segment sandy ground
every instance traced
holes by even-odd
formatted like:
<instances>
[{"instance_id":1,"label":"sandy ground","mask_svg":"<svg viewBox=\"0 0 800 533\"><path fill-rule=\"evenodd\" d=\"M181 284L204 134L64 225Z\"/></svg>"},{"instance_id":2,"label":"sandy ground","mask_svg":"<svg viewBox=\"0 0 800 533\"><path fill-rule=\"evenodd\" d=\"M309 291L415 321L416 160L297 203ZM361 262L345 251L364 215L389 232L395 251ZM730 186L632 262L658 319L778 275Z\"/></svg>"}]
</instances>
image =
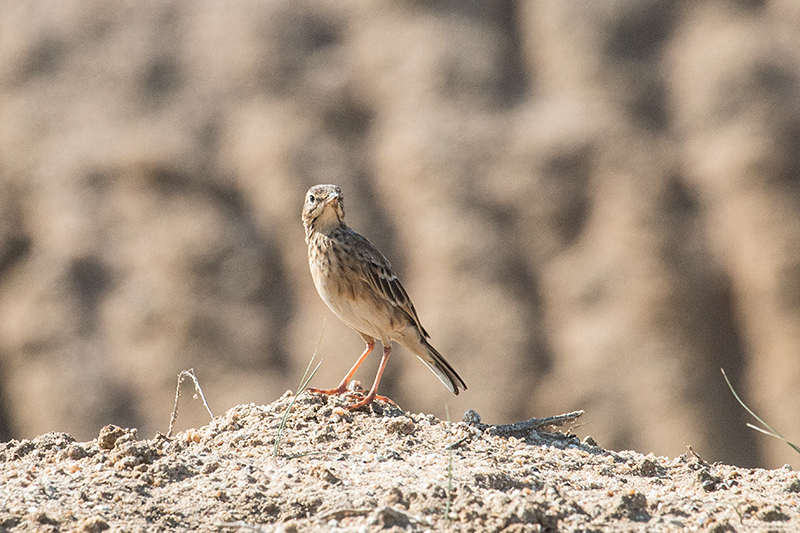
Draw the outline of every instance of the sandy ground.
<instances>
[{"instance_id":1,"label":"sandy ground","mask_svg":"<svg viewBox=\"0 0 800 533\"><path fill-rule=\"evenodd\" d=\"M273 454L280 421L293 397L290 392L268 406L239 405L201 428L184 431L172 438L137 439L136 431L107 425L95 440L81 443L64 433L50 433L28 440L0 444L0 531L300 531L480 531L497 532L570 531L800 531L800 478L792 469L762 470L707 463L692 454L672 459L628 451L605 451L588 437L582 442L568 432L510 431L463 421L449 423L424 414L411 414L382 401L354 413L341 408L348 400L303 393L297 397L282 434L277 457Z\"/></svg>"}]
</instances>

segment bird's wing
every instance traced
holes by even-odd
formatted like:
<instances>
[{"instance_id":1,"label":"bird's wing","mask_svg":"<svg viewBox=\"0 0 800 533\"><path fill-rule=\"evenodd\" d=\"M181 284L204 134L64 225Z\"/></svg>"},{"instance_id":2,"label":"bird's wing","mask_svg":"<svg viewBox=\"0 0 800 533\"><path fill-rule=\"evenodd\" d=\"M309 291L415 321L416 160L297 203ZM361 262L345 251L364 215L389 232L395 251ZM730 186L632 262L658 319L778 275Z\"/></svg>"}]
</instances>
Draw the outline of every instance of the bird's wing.
<instances>
[{"instance_id":1,"label":"bird's wing","mask_svg":"<svg viewBox=\"0 0 800 533\"><path fill-rule=\"evenodd\" d=\"M356 248L362 260L361 264L364 265L362 276L364 280L375 293L403 313L419 330L423 337L429 338L428 334L422 325L412 302L388 261L374 245L361 235L355 234L359 237Z\"/></svg>"}]
</instances>

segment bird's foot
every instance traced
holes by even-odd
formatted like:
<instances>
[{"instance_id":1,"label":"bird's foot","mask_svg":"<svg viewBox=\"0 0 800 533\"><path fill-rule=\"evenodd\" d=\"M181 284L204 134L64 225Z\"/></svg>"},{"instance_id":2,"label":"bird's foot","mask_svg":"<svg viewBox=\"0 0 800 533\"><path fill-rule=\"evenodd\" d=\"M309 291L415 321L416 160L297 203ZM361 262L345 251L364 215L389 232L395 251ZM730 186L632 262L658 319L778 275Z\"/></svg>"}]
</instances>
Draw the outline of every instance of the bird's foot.
<instances>
[{"instance_id":1,"label":"bird's foot","mask_svg":"<svg viewBox=\"0 0 800 533\"><path fill-rule=\"evenodd\" d=\"M363 397L362 399L353 404L346 407L349 410L356 410L369 404L374 400L378 400L398 407L398 405L390 398L371 392L364 396L364 393L360 391L349 391L346 396L353 397Z\"/></svg>"},{"instance_id":2,"label":"bird's foot","mask_svg":"<svg viewBox=\"0 0 800 533\"><path fill-rule=\"evenodd\" d=\"M355 403L345 407L349 410L356 410L369 404L376 399L382 402L398 406L393 400L385 396L379 395L372 391L366 391L361 387L360 382L353 380L348 385L343 384L333 389L324 389L310 388L306 389L308 392L327 395L346 395L347 397L360 399Z\"/></svg>"},{"instance_id":3,"label":"bird's foot","mask_svg":"<svg viewBox=\"0 0 800 533\"><path fill-rule=\"evenodd\" d=\"M328 395L336 395L343 394L347 392L347 388L342 386L332 389L327 389L307 388L306 390L311 393L314 393Z\"/></svg>"},{"instance_id":4,"label":"bird's foot","mask_svg":"<svg viewBox=\"0 0 800 533\"><path fill-rule=\"evenodd\" d=\"M364 390L359 381L355 380L350 381L349 383L345 380L335 388L329 389L307 388L306 390L311 393L315 393L327 395L335 395L359 393L363 394Z\"/></svg>"}]
</instances>

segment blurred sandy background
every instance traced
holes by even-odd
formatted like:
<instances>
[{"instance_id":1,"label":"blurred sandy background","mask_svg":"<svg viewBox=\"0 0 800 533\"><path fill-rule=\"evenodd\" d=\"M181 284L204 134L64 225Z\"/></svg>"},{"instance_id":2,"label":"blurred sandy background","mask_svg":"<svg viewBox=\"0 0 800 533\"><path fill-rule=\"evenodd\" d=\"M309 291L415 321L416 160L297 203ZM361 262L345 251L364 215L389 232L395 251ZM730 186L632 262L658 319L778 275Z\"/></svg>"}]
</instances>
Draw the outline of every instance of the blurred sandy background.
<instances>
[{"instance_id":1,"label":"blurred sandy background","mask_svg":"<svg viewBox=\"0 0 800 533\"><path fill-rule=\"evenodd\" d=\"M325 359L313 385L334 386L364 348L359 336L338 322L316 295L308 270L300 214L304 191L314 183L338 183L344 190L349 223L379 246L398 269L435 344L465 379L470 390L455 398L408 351L397 349L380 389L408 410L458 418L471 407L492 424L586 409L578 435L591 434L602 446L676 456L689 444L707 460L776 467L799 459L787 446L751 431L718 370L724 367L750 406L795 442L800 439L800 3L793 0L720 2L638 1L216 1L2 0L0 15L0 438L22 438L57 429L88 440L106 423L139 428L142 437L166 430L178 371L193 367L216 414L240 403L267 403L297 385L328 319L320 350ZM207 416L186 387L179 427L204 424ZM376 354L357 376L370 385L379 358Z\"/></svg>"}]
</instances>

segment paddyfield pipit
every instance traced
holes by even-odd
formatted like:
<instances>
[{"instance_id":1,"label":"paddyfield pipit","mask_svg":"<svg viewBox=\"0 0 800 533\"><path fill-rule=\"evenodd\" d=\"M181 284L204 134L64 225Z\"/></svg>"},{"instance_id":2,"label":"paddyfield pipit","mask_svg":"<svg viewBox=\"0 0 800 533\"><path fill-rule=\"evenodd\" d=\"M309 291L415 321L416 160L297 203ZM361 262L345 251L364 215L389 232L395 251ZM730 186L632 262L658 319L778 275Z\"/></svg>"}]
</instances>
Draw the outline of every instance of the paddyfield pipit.
<instances>
[{"instance_id":1,"label":"paddyfield pipit","mask_svg":"<svg viewBox=\"0 0 800 533\"><path fill-rule=\"evenodd\" d=\"M366 343L366 348L336 389L308 389L312 392L327 394L342 394L358 368L374 348L376 338L382 342L383 354L375 380L368 394L348 408L356 409L368 404L377 397L377 389L392 349L392 342L397 342L415 355L456 395L467 386L452 367L428 341L429 335L423 327L408 295L383 254L368 240L346 225L342 192L337 185L316 185L307 192L302 214L310 268L315 286L322 299L339 319L358 333Z\"/></svg>"}]
</instances>

